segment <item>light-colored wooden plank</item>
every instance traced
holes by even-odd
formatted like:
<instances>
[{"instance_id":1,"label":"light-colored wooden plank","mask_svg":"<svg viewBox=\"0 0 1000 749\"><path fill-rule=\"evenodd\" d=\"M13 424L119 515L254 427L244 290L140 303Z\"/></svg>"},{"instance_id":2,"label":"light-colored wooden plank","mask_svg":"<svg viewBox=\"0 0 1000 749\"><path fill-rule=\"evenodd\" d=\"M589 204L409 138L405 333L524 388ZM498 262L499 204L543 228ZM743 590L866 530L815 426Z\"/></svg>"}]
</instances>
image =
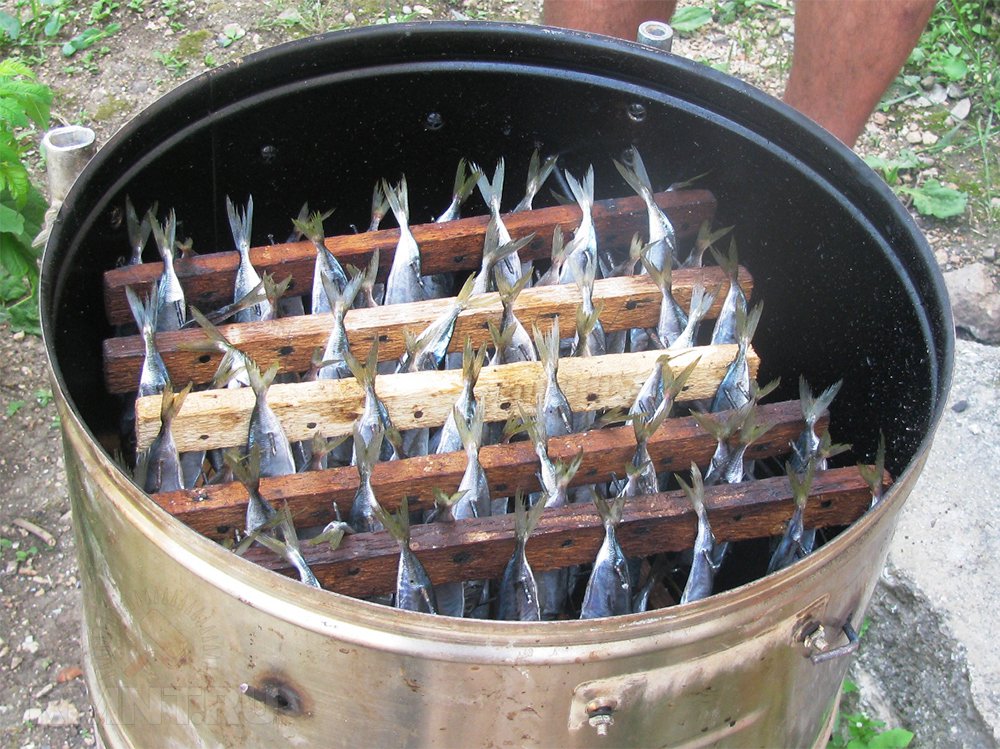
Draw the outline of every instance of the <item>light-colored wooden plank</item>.
<instances>
[{"instance_id":1,"label":"light-colored wooden plank","mask_svg":"<svg viewBox=\"0 0 1000 749\"><path fill-rule=\"evenodd\" d=\"M318 431L327 436L349 433L363 406L363 391L354 379L271 386L267 398L291 441L308 439ZM565 358L559 362L559 382L572 408L577 411L630 406L662 351L652 351L588 358ZM190 393L173 423L173 434L179 451L221 448L245 444L254 400L253 392L246 388L212 390ZM449 370L377 376L376 389L398 430L439 426L444 422L462 388L461 370ZM517 413L519 404L532 413L538 391L544 384L542 367L537 361L483 368L476 387L487 421L502 421ZM711 398L737 352L737 345L694 347L677 351L670 360L671 369L677 374L697 358L699 362L686 385L681 401ZM136 430L139 450L149 447L159 430L160 396L150 396L136 400ZM760 362L752 348L748 357L754 375Z\"/></svg>"}]
</instances>

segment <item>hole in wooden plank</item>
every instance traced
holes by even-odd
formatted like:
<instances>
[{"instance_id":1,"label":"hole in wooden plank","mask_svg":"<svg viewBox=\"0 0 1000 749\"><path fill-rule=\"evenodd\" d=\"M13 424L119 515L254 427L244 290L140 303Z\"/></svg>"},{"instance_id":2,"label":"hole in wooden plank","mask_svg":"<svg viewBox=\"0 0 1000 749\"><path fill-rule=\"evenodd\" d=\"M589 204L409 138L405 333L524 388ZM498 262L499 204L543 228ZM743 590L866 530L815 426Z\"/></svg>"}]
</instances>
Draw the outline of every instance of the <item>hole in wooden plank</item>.
<instances>
[{"instance_id":1,"label":"hole in wooden plank","mask_svg":"<svg viewBox=\"0 0 1000 749\"><path fill-rule=\"evenodd\" d=\"M389 341L389 336L386 334L381 334L378 336L378 340L380 343L384 343Z\"/></svg>"},{"instance_id":2,"label":"hole in wooden plank","mask_svg":"<svg viewBox=\"0 0 1000 749\"><path fill-rule=\"evenodd\" d=\"M352 567L347 570L347 575L352 576L356 576L361 573L361 569L358 567Z\"/></svg>"},{"instance_id":3,"label":"hole in wooden plank","mask_svg":"<svg viewBox=\"0 0 1000 749\"><path fill-rule=\"evenodd\" d=\"M505 411L509 410L512 406L512 402L504 402L500 404L500 409Z\"/></svg>"},{"instance_id":4,"label":"hole in wooden plank","mask_svg":"<svg viewBox=\"0 0 1000 749\"><path fill-rule=\"evenodd\" d=\"M734 522L738 522L742 520L743 519L743 515L742 513L738 513L732 517Z\"/></svg>"},{"instance_id":5,"label":"hole in wooden plank","mask_svg":"<svg viewBox=\"0 0 1000 749\"><path fill-rule=\"evenodd\" d=\"M202 364L207 364L211 359L210 355L206 354L202 354L204 355L199 356L197 361Z\"/></svg>"},{"instance_id":6,"label":"hole in wooden plank","mask_svg":"<svg viewBox=\"0 0 1000 749\"><path fill-rule=\"evenodd\" d=\"M628 300L625 305L625 309L630 311L635 309L639 306L639 302L636 300Z\"/></svg>"},{"instance_id":7,"label":"hole in wooden plank","mask_svg":"<svg viewBox=\"0 0 1000 749\"><path fill-rule=\"evenodd\" d=\"M314 422L309 422L306 424L306 428L311 430L316 428L318 423Z\"/></svg>"},{"instance_id":8,"label":"hole in wooden plank","mask_svg":"<svg viewBox=\"0 0 1000 749\"><path fill-rule=\"evenodd\" d=\"M472 559L472 554L466 551L462 551L457 553L452 556L452 561L456 564L464 564L468 562Z\"/></svg>"},{"instance_id":9,"label":"hole in wooden plank","mask_svg":"<svg viewBox=\"0 0 1000 749\"><path fill-rule=\"evenodd\" d=\"M287 345L280 348L278 352L280 356L287 356L291 355L294 351L294 346Z\"/></svg>"},{"instance_id":10,"label":"hole in wooden plank","mask_svg":"<svg viewBox=\"0 0 1000 749\"><path fill-rule=\"evenodd\" d=\"M589 402L594 402L598 400L598 395L595 393L589 393L587 396L586 400Z\"/></svg>"},{"instance_id":11,"label":"hole in wooden plank","mask_svg":"<svg viewBox=\"0 0 1000 749\"><path fill-rule=\"evenodd\" d=\"M574 545L574 541L572 538L568 538L565 540L560 544L561 548L566 548L570 547Z\"/></svg>"},{"instance_id":12,"label":"hole in wooden plank","mask_svg":"<svg viewBox=\"0 0 1000 749\"><path fill-rule=\"evenodd\" d=\"M199 440L204 441L208 440L209 439L209 435L205 434L203 434L199 436Z\"/></svg>"},{"instance_id":13,"label":"hole in wooden plank","mask_svg":"<svg viewBox=\"0 0 1000 749\"><path fill-rule=\"evenodd\" d=\"M216 532L220 534L228 534L231 530L230 526L226 525L220 525L216 527Z\"/></svg>"},{"instance_id":14,"label":"hole in wooden plank","mask_svg":"<svg viewBox=\"0 0 1000 749\"><path fill-rule=\"evenodd\" d=\"M416 410L413 415L415 419L419 419L423 418L424 414L425 413L421 410Z\"/></svg>"},{"instance_id":15,"label":"hole in wooden plank","mask_svg":"<svg viewBox=\"0 0 1000 749\"><path fill-rule=\"evenodd\" d=\"M827 499L820 502L820 507L823 509L827 509L831 507L833 503L831 499Z\"/></svg>"}]
</instances>

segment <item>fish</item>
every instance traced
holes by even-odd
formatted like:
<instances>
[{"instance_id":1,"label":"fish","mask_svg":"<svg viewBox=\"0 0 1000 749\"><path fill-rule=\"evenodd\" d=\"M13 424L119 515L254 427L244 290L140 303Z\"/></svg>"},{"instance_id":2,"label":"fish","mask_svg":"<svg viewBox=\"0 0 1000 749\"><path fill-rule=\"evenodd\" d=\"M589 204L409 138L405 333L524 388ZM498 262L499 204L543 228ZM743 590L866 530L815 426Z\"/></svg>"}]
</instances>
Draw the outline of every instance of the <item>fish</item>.
<instances>
[{"instance_id":1,"label":"fish","mask_svg":"<svg viewBox=\"0 0 1000 749\"><path fill-rule=\"evenodd\" d=\"M668 570L669 564L669 556L665 554L660 554L655 556L645 581L633 595L632 613L641 613L649 610L650 600L653 592L658 586L662 586L662 582Z\"/></svg>"},{"instance_id":2,"label":"fish","mask_svg":"<svg viewBox=\"0 0 1000 749\"><path fill-rule=\"evenodd\" d=\"M465 589L463 581L448 581L434 586L434 597L437 603L437 614L456 617L464 617L466 609L466 600ZM461 500L462 494L461 490L451 495L447 494L439 489L435 489L435 506L426 519L425 523L454 523L456 519L454 509L456 504Z\"/></svg>"},{"instance_id":3,"label":"fish","mask_svg":"<svg viewBox=\"0 0 1000 749\"><path fill-rule=\"evenodd\" d=\"M395 608L433 614L439 613L433 585L424 567L410 547L410 529L408 499L404 495L398 514L392 515L378 505L374 511L385 528L397 542L400 548L395 595Z\"/></svg>"},{"instance_id":4,"label":"fish","mask_svg":"<svg viewBox=\"0 0 1000 749\"><path fill-rule=\"evenodd\" d=\"M280 319L282 316L282 307L281 303L292 282L292 275L286 276L281 282L275 282L273 274L265 271L261 277L261 286L269 309L265 310L263 315L260 321L271 321Z\"/></svg>"},{"instance_id":5,"label":"fish","mask_svg":"<svg viewBox=\"0 0 1000 749\"><path fill-rule=\"evenodd\" d=\"M448 351L458 317L468 307L477 276L473 275L468 278L457 296L452 299L447 309L425 328L418 338L408 331L404 331L404 336L408 336L406 350L397 367L397 373L433 370L440 368Z\"/></svg>"},{"instance_id":6,"label":"fish","mask_svg":"<svg viewBox=\"0 0 1000 749\"><path fill-rule=\"evenodd\" d=\"M705 221L700 225L698 234L691 252L681 267L688 268L701 268L705 251L713 247L714 243L731 231L734 226L724 227L712 232L709 221Z\"/></svg>"},{"instance_id":7,"label":"fish","mask_svg":"<svg viewBox=\"0 0 1000 749\"><path fill-rule=\"evenodd\" d=\"M615 160L615 167L628 184L643 200L647 208L648 230L648 243L650 247L646 255L652 266L662 273L673 266L677 247L676 234L672 223L660 207L656 204L650 180L641 156L634 146L626 151L627 160L631 160L631 166Z\"/></svg>"},{"instance_id":8,"label":"fish","mask_svg":"<svg viewBox=\"0 0 1000 749\"><path fill-rule=\"evenodd\" d=\"M380 453L380 460L398 459L402 457L397 431L393 425L387 409L377 395L374 387L378 361L378 341L376 336L372 341L367 360L364 365L349 351L345 351L345 358L352 373L358 381L364 392L364 404L358 421L364 443L367 444L372 440L375 429L380 428L387 434ZM352 463L357 464L358 455L356 444Z\"/></svg>"},{"instance_id":9,"label":"fish","mask_svg":"<svg viewBox=\"0 0 1000 749\"><path fill-rule=\"evenodd\" d=\"M500 158L497 163L492 181L488 179L481 169L477 183L478 187L484 201L490 210L491 224L495 224L497 235L497 245L502 247L512 242L512 238L501 216L500 212L505 170L504 159ZM517 248L503 255L495 265L495 272L502 274L510 285L514 285L523 274L521 262Z\"/></svg>"},{"instance_id":10,"label":"fish","mask_svg":"<svg viewBox=\"0 0 1000 749\"><path fill-rule=\"evenodd\" d=\"M443 223L459 219L461 207L470 195L482 175L482 171L474 164L468 175L466 173L468 166L466 159L462 158L459 162L456 172L451 202L445 211L435 219L435 223Z\"/></svg>"},{"instance_id":11,"label":"fish","mask_svg":"<svg viewBox=\"0 0 1000 749\"><path fill-rule=\"evenodd\" d=\"M767 569L767 575L775 572L808 555L812 551L811 547L803 544L804 526L804 514L811 486L817 466L815 459L810 457L801 473L794 468L791 463L786 463L786 471L795 503L795 508L779 543L772 554Z\"/></svg>"},{"instance_id":12,"label":"fish","mask_svg":"<svg viewBox=\"0 0 1000 749\"><path fill-rule=\"evenodd\" d=\"M130 199L126 196L125 207L127 232L131 251L129 265L137 265L142 263L142 254L151 233L151 215L155 214L157 206L155 203L148 212L144 214L141 222Z\"/></svg>"},{"instance_id":13,"label":"fish","mask_svg":"<svg viewBox=\"0 0 1000 749\"><path fill-rule=\"evenodd\" d=\"M251 414L248 433L248 447L251 451L256 444L261 447L260 464L260 475L264 477L281 476L296 473L296 468L290 443L278 418L267 402L267 392L278 371L278 363L273 364L265 373L261 373L256 363L249 361L247 367L250 385L255 395L255 404Z\"/></svg>"},{"instance_id":14,"label":"fish","mask_svg":"<svg viewBox=\"0 0 1000 749\"><path fill-rule=\"evenodd\" d=\"M429 298L421 273L421 259L419 247L409 228L409 210L407 184L404 176L397 186L393 187L383 180L382 187L399 226L400 235L386 283L384 304L388 305L419 301Z\"/></svg>"},{"instance_id":15,"label":"fish","mask_svg":"<svg viewBox=\"0 0 1000 749\"><path fill-rule=\"evenodd\" d=\"M656 335L662 343L663 347L668 347L683 334L688 325L688 315L678 303L672 293L672 270L669 264L662 270L655 265L648 255L642 255L641 260L644 270L652 279L660 290L662 298L656 330ZM638 348L634 344L631 350L647 350ZM635 341L634 335L630 340Z\"/></svg>"},{"instance_id":16,"label":"fish","mask_svg":"<svg viewBox=\"0 0 1000 749\"><path fill-rule=\"evenodd\" d=\"M294 527L290 509L287 504L279 511L275 521L283 541L265 532L259 533L256 537L256 541L289 562L297 570L301 582L311 587L321 588L320 584L302 554L297 534Z\"/></svg>"},{"instance_id":17,"label":"fish","mask_svg":"<svg viewBox=\"0 0 1000 749\"><path fill-rule=\"evenodd\" d=\"M311 446L308 463L300 472L322 470L328 467L332 467L328 463L328 456L333 453L350 438L350 435L339 435L328 439L317 432L313 437L311 441ZM347 463L342 463L339 465L344 465Z\"/></svg>"},{"instance_id":18,"label":"fish","mask_svg":"<svg viewBox=\"0 0 1000 749\"><path fill-rule=\"evenodd\" d=\"M510 240L500 243L499 226L495 218L491 218L485 231L483 253L480 268L472 294L476 295L488 292L496 289L496 278L501 275L510 286L514 286L520 278L517 272L511 274L499 271L500 263L512 253L515 253L533 240L535 233L531 234L518 240Z\"/></svg>"},{"instance_id":19,"label":"fish","mask_svg":"<svg viewBox=\"0 0 1000 749\"><path fill-rule=\"evenodd\" d=\"M356 422L353 428L355 463L360 480L348 517L348 524L357 532L375 532L383 529L383 523L378 513L380 507L371 485L371 476L373 467L379 460L385 433L380 424L375 427L367 438L361 428L360 423Z\"/></svg>"},{"instance_id":20,"label":"fish","mask_svg":"<svg viewBox=\"0 0 1000 749\"><path fill-rule=\"evenodd\" d=\"M542 163L537 147L530 156L525 195L513 210L512 213L532 210L533 200L556 165L558 155L548 156Z\"/></svg>"},{"instance_id":21,"label":"fish","mask_svg":"<svg viewBox=\"0 0 1000 749\"><path fill-rule=\"evenodd\" d=\"M870 509L874 509L881 502L884 490L883 485L883 477L885 469L885 457L886 451L884 434L880 429L878 446L874 465L870 466L859 464L859 473L870 489L872 497Z\"/></svg>"},{"instance_id":22,"label":"fish","mask_svg":"<svg viewBox=\"0 0 1000 749\"><path fill-rule=\"evenodd\" d=\"M711 345L729 344L738 343L739 339L737 319L737 313L740 309L745 316L748 308L748 300L739 280L739 270L738 255L735 240L731 240L728 256L723 256L712 248L712 253L720 267L722 267L729 279L729 288L722 305L712 333Z\"/></svg>"},{"instance_id":23,"label":"fish","mask_svg":"<svg viewBox=\"0 0 1000 749\"><path fill-rule=\"evenodd\" d=\"M462 366L463 382L462 389L436 440L432 445L435 453L440 454L458 451L464 446L458 427L458 423L470 424L476 413L480 408L474 391L486 354L485 345L476 351L473 346L471 338L467 336L462 356Z\"/></svg>"},{"instance_id":24,"label":"fish","mask_svg":"<svg viewBox=\"0 0 1000 749\"><path fill-rule=\"evenodd\" d=\"M355 298L353 308L358 309L368 309L380 306L379 300L384 290L380 292L377 287L383 286L376 283L380 257L380 251L376 247L368 264L362 272L363 276L361 287ZM349 264L348 271L352 273L356 272Z\"/></svg>"},{"instance_id":25,"label":"fish","mask_svg":"<svg viewBox=\"0 0 1000 749\"><path fill-rule=\"evenodd\" d=\"M826 470L829 459L851 449L851 445L839 444L833 444L828 431L824 431L819 439L819 443L809 457L804 459L799 451L799 447L793 444L793 449L790 463L793 471L799 474L805 473L811 464L813 471ZM816 528L803 528L801 534L799 545L806 554L811 553L815 547L816 541Z\"/></svg>"},{"instance_id":26,"label":"fish","mask_svg":"<svg viewBox=\"0 0 1000 749\"><path fill-rule=\"evenodd\" d=\"M559 278L566 259L566 250L563 231L561 227L557 224L553 230L553 236L551 245L550 262L550 266L534 283L535 287L560 284Z\"/></svg>"},{"instance_id":27,"label":"fish","mask_svg":"<svg viewBox=\"0 0 1000 749\"><path fill-rule=\"evenodd\" d=\"M187 316L184 292L174 268L176 225L176 213L171 209L165 223L162 227L151 214L147 214L150 221L151 229L163 262L163 268L157 289L157 332L178 330L184 326Z\"/></svg>"},{"instance_id":28,"label":"fish","mask_svg":"<svg viewBox=\"0 0 1000 749\"><path fill-rule=\"evenodd\" d=\"M559 319L554 318L550 332L543 336L537 325L533 324L533 333L536 346L544 370L545 380L543 391L543 412L539 415L547 437L567 435L573 430L573 413L558 381L559 347L560 343L559 330Z\"/></svg>"},{"instance_id":29,"label":"fish","mask_svg":"<svg viewBox=\"0 0 1000 749\"><path fill-rule=\"evenodd\" d=\"M346 312L351 308L364 280L364 275L358 271L344 287L339 287L329 276L322 279L323 290L328 302L328 307L333 319L327 343L322 355L323 364L316 373L316 379L336 380L351 377L351 371L344 357L349 350L349 343L345 323Z\"/></svg>"},{"instance_id":30,"label":"fish","mask_svg":"<svg viewBox=\"0 0 1000 749\"><path fill-rule=\"evenodd\" d=\"M590 333L587 337L587 346L590 356L600 356L606 354L606 334L599 318L601 310L595 306L593 299L595 276L597 268L597 259L588 254L580 256L579 261L581 265L576 276L577 283L581 293L581 302L580 309L588 316L594 318Z\"/></svg>"},{"instance_id":31,"label":"fish","mask_svg":"<svg viewBox=\"0 0 1000 749\"><path fill-rule=\"evenodd\" d=\"M194 319L202 328L208 339L205 343L192 344L190 347L195 350L203 349L221 352L223 356L213 378L213 386L227 388L249 387L250 383L247 367L252 361L249 356L228 341L222 332L213 324L195 307L191 307L191 314Z\"/></svg>"},{"instance_id":32,"label":"fish","mask_svg":"<svg viewBox=\"0 0 1000 749\"><path fill-rule=\"evenodd\" d=\"M389 204L382 187L381 183L377 182L374 187L373 192L370 215L370 222L367 231L369 232L378 231L383 220L389 209Z\"/></svg>"},{"instance_id":33,"label":"fish","mask_svg":"<svg viewBox=\"0 0 1000 749\"><path fill-rule=\"evenodd\" d=\"M504 359L506 364L518 361L531 361L536 360L535 351L531 337L517 317L514 310L514 305L518 297L530 280L530 273L526 273L519 278L515 284L510 285L505 277L498 275L496 281L502 307L500 326L501 331L512 330Z\"/></svg>"},{"instance_id":34,"label":"fish","mask_svg":"<svg viewBox=\"0 0 1000 749\"><path fill-rule=\"evenodd\" d=\"M575 334L571 349L571 355L584 358L598 355L595 351L595 329L600 324L598 318L601 311L601 306L587 314L582 306L577 308ZM589 430L595 422L596 411L584 410L573 413L572 431L577 433Z\"/></svg>"},{"instance_id":35,"label":"fish","mask_svg":"<svg viewBox=\"0 0 1000 749\"><path fill-rule=\"evenodd\" d=\"M602 275L606 278L617 277L631 277L635 275L637 267L641 267L641 255L646 247L637 234L632 237L628 256L619 264L613 266L610 254L605 255L606 261L601 262ZM624 352L630 339L630 328L605 333L605 353L610 354L620 354ZM637 345L644 347L636 350L648 350L648 335L644 331L640 331L643 335L637 338Z\"/></svg>"},{"instance_id":36,"label":"fish","mask_svg":"<svg viewBox=\"0 0 1000 749\"><path fill-rule=\"evenodd\" d=\"M843 380L838 381L824 390L819 396L813 396L810 386L805 377L800 375L799 384L800 402L805 428L794 443L791 462L792 470L803 474L810 459L819 459L815 470L826 470L828 461L820 456L821 438L816 432L816 424L820 417L827 411L843 384Z\"/></svg>"},{"instance_id":37,"label":"fish","mask_svg":"<svg viewBox=\"0 0 1000 749\"><path fill-rule=\"evenodd\" d=\"M693 505L697 518L697 532L693 549L692 566L680 600L681 605L703 599L712 594L715 575L721 566L722 561L704 504L704 485L701 473L696 464L691 462L691 483L690 487L679 475L675 477Z\"/></svg>"},{"instance_id":38,"label":"fish","mask_svg":"<svg viewBox=\"0 0 1000 749\"><path fill-rule=\"evenodd\" d=\"M706 291L700 282L696 282L692 288L692 292L686 325L678 337L667 346L667 350L674 350L693 347L697 342L698 328L702 320L710 310L716 296L717 292L710 293Z\"/></svg>"},{"instance_id":39,"label":"fish","mask_svg":"<svg viewBox=\"0 0 1000 749\"><path fill-rule=\"evenodd\" d=\"M736 312L736 326L738 338L738 348L737 355L729 366L718 388L709 408L710 412L717 412L722 410L743 408L751 399L751 380L747 356L750 344L761 317L763 305L759 303L746 314L738 308Z\"/></svg>"},{"instance_id":40,"label":"fish","mask_svg":"<svg viewBox=\"0 0 1000 749\"><path fill-rule=\"evenodd\" d=\"M253 197L249 197L245 210L240 212L227 195L226 206L231 231L240 258L234 285L234 300L242 298L261 282L261 278L251 263L249 251L250 247L253 210ZM256 322L269 318L271 314L270 303L263 301L237 312L233 320L238 323Z\"/></svg>"},{"instance_id":41,"label":"fish","mask_svg":"<svg viewBox=\"0 0 1000 749\"><path fill-rule=\"evenodd\" d=\"M718 443L704 478L704 484L709 487L721 483L733 484L743 482L747 476L744 458L747 447L769 431L773 424L758 421L757 404L755 400L751 400L741 408L722 412L710 413L692 411L691 415L699 425L715 437Z\"/></svg>"},{"instance_id":42,"label":"fish","mask_svg":"<svg viewBox=\"0 0 1000 749\"><path fill-rule=\"evenodd\" d=\"M160 394L170 379L168 371L155 343L158 307L156 303L158 282L157 279L150 295L146 297L145 302L141 302L132 287L126 287L126 297L144 344L144 359L140 374L138 389L138 397Z\"/></svg>"},{"instance_id":43,"label":"fish","mask_svg":"<svg viewBox=\"0 0 1000 749\"><path fill-rule=\"evenodd\" d=\"M162 390L160 414L161 424L157 435L147 452L144 459L145 473L143 481L143 488L148 494L181 490L184 486L179 454L172 433L172 421L182 407L185 399L192 389L191 384L175 394L171 385L168 381Z\"/></svg>"},{"instance_id":44,"label":"fish","mask_svg":"<svg viewBox=\"0 0 1000 749\"><path fill-rule=\"evenodd\" d=\"M235 478L243 485L247 492L249 499L247 506L245 518L245 533L249 535L259 531L274 520L277 514L276 510L260 493L260 471L261 447L257 445L250 448L247 456L241 457L237 450L227 450L224 455L225 462Z\"/></svg>"},{"instance_id":45,"label":"fish","mask_svg":"<svg viewBox=\"0 0 1000 749\"><path fill-rule=\"evenodd\" d=\"M593 500L601 517L605 533L604 539L593 564L581 607L580 619L588 619L628 614L632 613L632 591L626 558L616 537L616 529L622 518L626 497L620 496L608 501L593 493Z\"/></svg>"},{"instance_id":46,"label":"fish","mask_svg":"<svg viewBox=\"0 0 1000 749\"><path fill-rule=\"evenodd\" d=\"M518 492L514 500L514 519L515 549L503 572L500 582L498 593L497 619L512 621L540 621L539 595L535 576L526 556L526 544L529 537L534 530L544 510L544 503L538 502L532 506L527 506L522 494Z\"/></svg>"},{"instance_id":47,"label":"fish","mask_svg":"<svg viewBox=\"0 0 1000 749\"><path fill-rule=\"evenodd\" d=\"M334 212L331 210L326 212L314 212L304 221L297 219L293 220L293 225L310 241L316 252L311 292L311 301L310 312L315 315L330 312L329 297L325 290L324 278L340 289L344 289L349 282L346 271L334 254L327 249L324 243L325 233L323 223Z\"/></svg>"},{"instance_id":48,"label":"fish","mask_svg":"<svg viewBox=\"0 0 1000 749\"><path fill-rule=\"evenodd\" d=\"M656 493L659 489L656 471L648 451L648 440L662 424L669 414L669 409L658 409L654 412L634 414L632 423L636 444L636 449L630 462L626 467L626 480L613 485L612 489L617 494L632 498Z\"/></svg>"},{"instance_id":49,"label":"fish","mask_svg":"<svg viewBox=\"0 0 1000 749\"><path fill-rule=\"evenodd\" d=\"M567 245L565 251L566 259L561 269L559 283L569 283L575 281L578 272L583 266L579 255L587 256L596 266L598 258L597 237L592 214L594 199L594 172L592 164L585 173L582 181L577 181L569 172L565 173L566 180L581 211L581 220L572 238Z\"/></svg>"}]
</instances>

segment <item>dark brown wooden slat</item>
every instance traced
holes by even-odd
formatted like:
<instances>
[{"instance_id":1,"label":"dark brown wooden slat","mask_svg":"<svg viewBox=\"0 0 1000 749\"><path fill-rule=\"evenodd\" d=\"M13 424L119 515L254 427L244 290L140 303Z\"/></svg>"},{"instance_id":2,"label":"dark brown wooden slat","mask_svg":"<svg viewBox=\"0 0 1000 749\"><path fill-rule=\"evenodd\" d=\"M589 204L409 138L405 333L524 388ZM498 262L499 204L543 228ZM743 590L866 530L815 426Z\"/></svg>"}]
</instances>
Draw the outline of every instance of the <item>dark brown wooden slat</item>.
<instances>
[{"instance_id":1,"label":"dark brown wooden slat","mask_svg":"<svg viewBox=\"0 0 1000 749\"><path fill-rule=\"evenodd\" d=\"M287 502L298 527L321 526L333 519L332 507L335 502L341 515L346 518L358 486L358 472L353 466L261 480L261 494L278 507ZM467 463L463 451L375 465L372 481L376 495L387 510L396 510L403 496L408 496L411 508L424 509L432 506L434 487L450 493L456 491ZM231 483L201 489L154 494L154 501L191 528L211 538L221 540L244 526L247 496L241 484ZM610 480L611 474L624 475L624 467L635 451L633 428L626 426L549 439L549 455L555 460L569 461L582 449L585 457L573 483L578 485ZM691 417L669 418L649 440L649 451L657 471L685 472L692 461L705 468L717 444ZM521 491L537 491L537 459L529 442L483 447L479 455L494 496L499 497ZM748 457L756 459L788 454L790 441L795 439L804 427L798 400L760 406L760 418L775 426L748 450ZM828 415L824 415L816 428L821 431L827 427Z\"/></svg>"},{"instance_id":2,"label":"dark brown wooden slat","mask_svg":"<svg viewBox=\"0 0 1000 749\"><path fill-rule=\"evenodd\" d=\"M479 216L442 224L425 224L411 227L421 249L423 272L427 274L463 270L476 270L479 266L488 216ZM187 302L203 310L210 310L231 302L238 257L236 251L219 251L176 262L176 269L185 291ZM289 294L304 294L310 292L316 251L309 241L251 248L251 260L258 272L271 272L279 281L290 275L293 279ZM535 231L535 239L519 253L523 259L549 257L553 229L557 224L566 232L572 232L579 223L580 210L574 205L553 207L503 216L513 237L523 237ZM643 202L637 197L595 201L593 216L600 244L627 248L633 233L646 231L646 212ZM162 263L146 263L109 270L104 274L104 298L107 318L112 325L133 322L123 290L131 285L141 296L148 293L150 285L162 272ZM383 277L390 266L399 235L398 228L331 237L324 244L343 263L363 267L377 248L380 252L380 266ZM655 199L670 218L680 239L686 239L696 234L701 223L712 218L716 208L715 196L704 190L682 190L655 194Z\"/></svg>"},{"instance_id":3,"label":"dark brown wooden slat","mask_svg":"<svg viewBox=\"0 0 1000 749\"><path fill-rule=\"evenodd\" d=\"M443 524L418 525L411 528L411 546L435 583L499 577L514 549L512 515ZM779 535L795 507L787 478L783 476L741 484L710 487L705 489L705 504L717 541L735 541ZM304 555L324 588L348 595L362 597L388 593L394 589L399 549L387 532L346 536L339 549L303 546ZM683 492L673 491L630 500L616 534L626 554L636 556L692 548L696 532L696 515ZM526 546L530 565L537 571L593 561L604 536L602 522L592 505L578 505L546 510ZM855 466L819 472L815 477L805 515L806 526L818 528L850 524L863 515L870 503L871 493ZM247 558L269 569L294 577L291 566L267 550L256 548L247 552ZM882 486L892 483L885 473Z\"/></svg>"},{"instance_id":4,"label":"dark brown wooden slat","mask_svg":"<svg viewBox=\"0 0 1000 749\"><path fill-rule=\"evenodd\" d=\"M327 314L288 318L272 322L225 325L220 328L225 336L265 369L278 362L280 372L304 372L309 368L313 351L327 344L332 316ZM450 306L450 299L348 311L345 322L352 351L363 361L374 337L380 337L379 359L385 361L398 359L404 352L404 330L418 334ZM595 282L594 303L603 305L601 320L606 332L656 325L662 293L646 275L632 278L601 279ZM156 335L156 344L174 383L209 383L216 372L221 356L192 350L192 346L207 341L200 328ZM520 320L530 332L532 322L548 323L557 315L562 330L573 330L580 291L572 284L524 290L515 305ZM135 392L144 358L144 344L140 335L108 339L103 342L104 379L109 393ZM499 323L501 306L498 294L485 294L459 316L450 349L460 352L468 335L477 347L489 342L486 319ZM707 318L716 318L730 285L721 268L709 267L701 269L684 269L673 272L674 296L686 310L694 282L698 279L706 289L719 291ZM740 283L749 297L752 292L753 277L741 268Z\"/></svg>"}]
</instances>

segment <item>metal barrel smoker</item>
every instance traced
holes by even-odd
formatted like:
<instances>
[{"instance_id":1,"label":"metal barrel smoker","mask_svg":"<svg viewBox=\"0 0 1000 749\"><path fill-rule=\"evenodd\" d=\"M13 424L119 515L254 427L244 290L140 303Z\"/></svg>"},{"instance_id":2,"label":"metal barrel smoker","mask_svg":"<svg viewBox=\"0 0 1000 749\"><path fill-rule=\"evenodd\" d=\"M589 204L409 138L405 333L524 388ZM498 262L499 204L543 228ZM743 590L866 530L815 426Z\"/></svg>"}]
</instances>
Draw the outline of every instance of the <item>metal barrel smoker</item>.
<instances>
[{"instance_id":1,"label":"metal barrel smoker","mask_svg":"<svg viewBox=\"0 0 1000 749\"><path fill-rule=\"evenodd\" d=\"M102 738L107 747L319 745L494 746L823 746L857 629L883 563L899 512L921 469L950 384L954 335L944 285L925 241L891 191L853 154L800 115L747 85L695 63L626 42L544 28L501 24L433 23L336 32L263 51L190 80L139 115L98 152L67 196L44 255L41 284L43 329L61 418L83 587L87 676ZM737 225L742 260L767 308L754 340L762 381L782 376L780 395L791 396L800 373L813 382L845 381L829 429L869 459L884 431L894 483L881 504L805 559L778 573L737 585L698 603L612 619L524 624L433 617L405 612L302 586L240 558L180 523L140 491L111 456L122 401L104 386L101 342L114 334L105 312L101 278L126 248L123 201L172 207L201 246L232 247L222 207L225 195L256 197L256 225L282 228L303 202L321 196L345 216L366 216L372 183L383 176L412 175L411 212L428 216L449 187L458 157L473 155L482 163L529 154L537 143L577 174L593 163L603 198L630 194L610 164L632 143L668 182L699 175L718 203L717 221Z\"/></svg>"}]
</instances>

